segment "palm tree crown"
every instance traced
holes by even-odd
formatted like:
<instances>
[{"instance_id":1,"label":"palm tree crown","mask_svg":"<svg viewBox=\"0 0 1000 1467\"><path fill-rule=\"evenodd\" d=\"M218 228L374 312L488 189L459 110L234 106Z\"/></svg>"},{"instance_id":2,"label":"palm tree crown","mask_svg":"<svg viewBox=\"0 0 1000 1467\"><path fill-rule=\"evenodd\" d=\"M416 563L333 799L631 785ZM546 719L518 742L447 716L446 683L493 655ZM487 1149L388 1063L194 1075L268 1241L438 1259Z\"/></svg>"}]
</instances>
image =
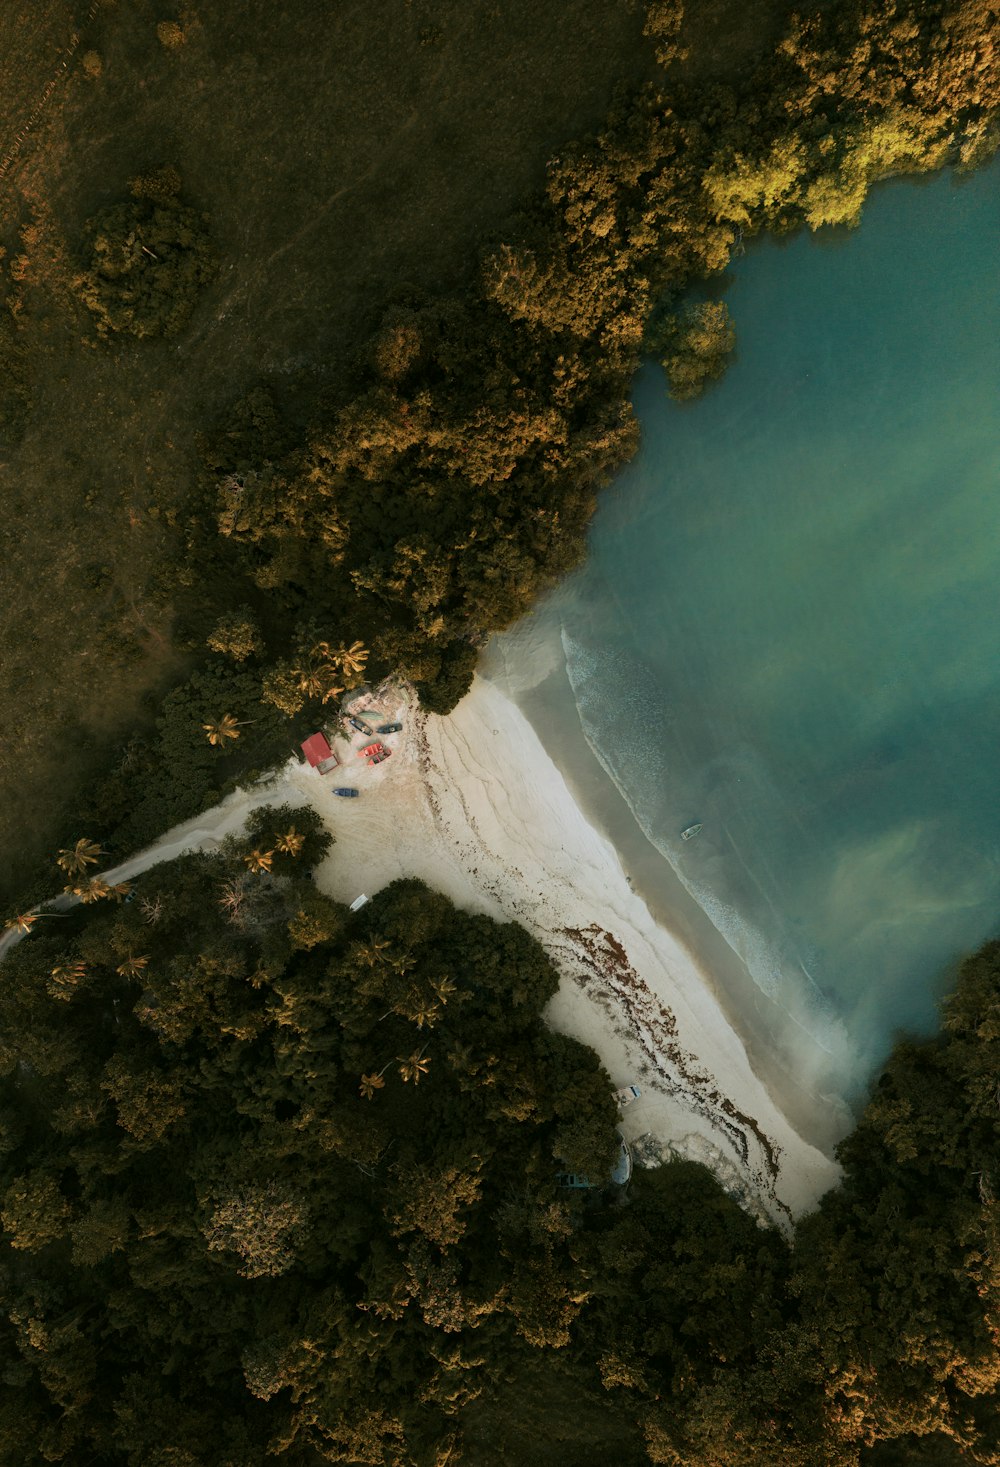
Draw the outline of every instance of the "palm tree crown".
<instances>
[{"instance_id":1,"label":"palm tree crown","mask_svg":"<svg viewBox=\"0 0 1000 1467\"><path fill-rule=\"evenodd\" d=\"M305 836L297 831L293 827L283 834L275 836L277 849L283 853L298 857L305 843Z\"/></svg>"},{"instance_id":2,"label":"palm tree crown","mask_svg":"<svg viewBox=\"0 0 1000 1467\"><path fill-rule=\"evenodd\" d=\"M96 842L81 837L72 848L60 850L56 863L70 876L82 874L89 865L96 864L99 857L105 854Z\"/></svg>"},{"instance_id":3,"label":"palm tree crown","mask_svg":"<svg viewBox=\"0 0 1000 1467\"><path fill-rule=\"evenodd\" d=\"M380 1073L363 1074L359 1087L359 1092L364 1099L372 1100L378 1089L384 1088L385 1082Z\"/></svg>"},{"instance_id":4,"label":"palm tree crown","mask_svg":"<svg viewBox=\"0 0 1000 1467\"><path fill-rule=\"evenodd\" d=\"M130 955L116 970L117 974L124 977L137 977L148 965L150 957L143 955Z\"/></svg>"},{"instance_id":5,"label":"palm tree crown","mask_svg":"<svg viewBox=\"0 0 1000 1467\"><path fill-rule=\"evenodd\" d=\"M401 1078L406 1082L412 1080L414 1084L418 1084L421 1076L427 1074L431 1060L421 1051L412 1053L409 1057L396 1056L399 1062Z\"/></svg>"},{"instance_id":6,"label":"palm tree crown","mask_svg":"<svg viewBox=\"0 0 1000 1467\"><path fill-rule=\"evenodd\" d=\"M239 736L239 722L233 715L226 713L218 721L202 724L210 744L216 747L224 745L227 739L236 740Z\"/></svg>"},{"instance_id":7,"label":"palm tree crown","mask_svg":"<svg viewBox=\"0 0 1000 1467\"><path fill-rule=\"evenodd\" d=\"M16 930L23 935L29 933L41 914L34 912L28 912L17 915L9 920L6 925L7 930Z\"/></svg>"},{"instance_id":8,"label":"palm tree crown","mask_svg":"<svg viewBox=\"0 0 1000 1467\"><path fill-rule=\"evenodd\" d=\"M79 897L84 904L90 904L108 897L112 894L112 889L106 881L100 876L94 876L85 881L65 889Z\"/></svg>"},{"instance_id":9,"label":"palm tree crown","mask_svg":"<svg viewBox=\"0 0 1000 1467\"><path fill-rule=\"evenodd\" d=\"M348 674L358 673L362 671L370 654L361 641L356 641L349 647L340 647L334 655L335 662Z\"/></svg>"}]
</instances>

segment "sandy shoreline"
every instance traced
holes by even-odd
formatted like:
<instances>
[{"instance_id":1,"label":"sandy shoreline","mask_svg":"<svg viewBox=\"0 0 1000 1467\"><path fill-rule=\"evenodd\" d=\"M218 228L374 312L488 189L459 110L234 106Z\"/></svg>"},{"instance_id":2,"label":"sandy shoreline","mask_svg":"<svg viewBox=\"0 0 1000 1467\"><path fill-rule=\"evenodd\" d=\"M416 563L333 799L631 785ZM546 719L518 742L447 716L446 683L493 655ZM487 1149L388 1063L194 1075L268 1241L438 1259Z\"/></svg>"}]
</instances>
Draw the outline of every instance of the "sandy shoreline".
<instances>
[{"instance_id":1,"label":"sandy shoreline","mask_svg":"<svg viewBox=\"0 0 1000 1467\"><path fill-rule=\"evenodd\" d=\"M807 1210L838 1177L837 1165L798 1134L753 1070L743 1046L685 945L657 920L631 885L613 844L587 820L523 712L495 686L477 677L471 692L447 719L402 710L406 732L388 739L395 756L372 770L338 744L345 767L325 779L290 765L274 798L307 797L323 814L338 843L316 874L320 887L345 902L403 876L420 876L462 908L520 922L539 939L556 964L563 982L546 1015L553 1026L590 1044L600 1055L616 1086L635 1081L644 1093L623 1115L623 1132L653 1153L671 1148L710 1162L729 1185L757 1199L776 1221ZM335 782L356 784L364 791L357 801L339 800L328 791ZM390 698L378 709L388 718L400 711Z\"/></svg>"},{"instance_id":2,"label":"sandy shoreline","mask_svg":"<svg viewBox=\"0 0 1000 1467\"><path fill-rule=\"evenodd\" d=\"M561 975L560 987L545 1015L550 1024L594 1047L616 1086L637 1082L643 1094L623 1113L622 1130L651 1159L671 1151L705 1161L748 1204L780 1223L809 1209L840 1175L835 1162L801 1136L751 1065L744 1043L726 1017L707 978L683 942L654 916L609 839L590 823L523 712L496 686L477 676L471 692L447 719L424 714L395 690L360 700L387 721L400 717L404 732L386 737L394 756L375 769L356 756L364 738L334 743L342 766L324 777L294 759L272 777L168 832L157 844L105 874L121 881L185 851L210 848L240 830L250 809L265 804L308 803L320 812L336 843L315 874L318 886L343 903L375 892L399 877L419 876L463 909L522 923L545 947ZM331 791L338 783L358 786L360 799L337 799Z\"/></svg>"},{"instance_id":3,"label":"sandy shoreline","mask_svg":"<svg viewBox=\"0 0 1000 1467\"><path fill-rule=\"evenodd\" d=\"M816 1081L816 1051L797 1034L788 1014L754 983L746 967L640 825L623 795L586 739L563 657L545 657L534 644L523 659L531 676L510 678L508 642L518 651L515 634L494 639L483 656L484 675L516 703L555 762L586 819L608 838L619 856L629 885L643 899L657 923L675 935L689 952L732 1026L739 1032L755 1072L797 1129L828 1155L855 1122L846 1101ZM535 669L541 665L544 675L536 679Z\"/></svg>"}]
</instances>

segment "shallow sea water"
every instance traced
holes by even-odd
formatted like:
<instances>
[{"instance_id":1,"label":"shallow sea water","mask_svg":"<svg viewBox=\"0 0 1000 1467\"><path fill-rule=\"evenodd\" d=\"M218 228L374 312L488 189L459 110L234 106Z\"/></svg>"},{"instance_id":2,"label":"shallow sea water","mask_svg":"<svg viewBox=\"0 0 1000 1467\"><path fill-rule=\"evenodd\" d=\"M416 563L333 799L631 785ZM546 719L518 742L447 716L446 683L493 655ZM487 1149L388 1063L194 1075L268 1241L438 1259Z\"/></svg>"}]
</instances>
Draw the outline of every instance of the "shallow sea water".
<instances>
[{"instance_id":1,"label":"shallow sea water","mask_svg":"<svg viewBox=\"0 0 1000 1467\"><path fill-rule=\"evenodd\" d=\"M633 398L642 427L641 452L603 499L591 533L589 562L509 641L550 660L555 627L585 736L642 827L740 958L788 1032L774 1038L786 1055L808 1039L810 1085L858 1098L899 1031L929 1033L958 957L1000 929L1000 343L1000 163L969 178L883 185L869 201L861 229L835 237L758 243L726 273L724 294L738 330L738 355L723 380L694 405L672 404L656 366L641 372ZM704 829L687 843L679 832L695 821Z\"/></svg>"}]
</instances>

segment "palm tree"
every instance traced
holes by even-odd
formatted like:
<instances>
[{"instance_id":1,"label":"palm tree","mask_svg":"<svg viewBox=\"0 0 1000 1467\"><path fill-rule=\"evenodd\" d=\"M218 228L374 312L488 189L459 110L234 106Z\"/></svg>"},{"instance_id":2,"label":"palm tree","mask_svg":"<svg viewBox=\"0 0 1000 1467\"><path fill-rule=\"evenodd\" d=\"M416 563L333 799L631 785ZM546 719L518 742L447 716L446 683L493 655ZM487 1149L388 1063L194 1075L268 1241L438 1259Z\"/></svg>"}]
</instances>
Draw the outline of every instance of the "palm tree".
<instances>
[{"instance_id":1,"label":"palm tree","mask_svg":"<svg viewBox=\"0 0 1000 1467\"><path fill-rule=\"evenodd\" d=\"M441 1004L435 1003L420 1002L415 1010L407 1016L421 1029L426 1025L431 1029L437 1023L441 1016Z\"/></svg>"},{"instance_id":2,"label":"palm tree","mask_svg":"<svg viewBox=\"0 0 1000 1467\"><path fill-rule=\"evenodd\" d=\"M96 864L99 857L105 853L97 843L86 838L80 838L73 848L60 850L56 862L68 876L81 875L89 865Z\"/></svg>"},{"instance_id":3,"label":"palm tree","mask_svg":"<svg viewBox=\"0 0 1000 1467\"><path fill-rule=\"evenodd\" d=\"M139 904L145 921L148 925L156 925L162 916L164 908L163 898L158 897L151 899L147 897L142 897Z\"/></svg>"},{"instance_id":4,"label":"palm tree","mask_svg":"<svg viewBox=\"0 0 1000 1467\"><path fill-rule=\"evenodd\" d=\"M356 641L349 647L341 647L333 655L334 664L342 668L346 674L361 673L370 654L361 641Z\"/></svg>"},{"instance_id":5,"label":"palm tree","mask_svg":"<svg viewBox=\"0 0 1000 1467\"><path fill-rule=\"evenodd\" d=\"M419 1083L421 1076L427 1074L431 1060L421 1051L412 1053L409 1057L397 1056L401 1077L404 1082L413 1081L415 1085Z\"/></svg>"},{"instance_id":6,"label":"palm tree","mask_svg":"<svg viewBox=\"0 0 1000 1467\"><path fill-rule=\"evenodd\" d=\"M138 977L149 964L149 956L136 956L131 954L116 970L119 976L131 978Z\"/></svg>"},{"instance_id":7,"label":"palm tree","mask_svg":"<svg viewBox=\"0 0 1000 1467\"><path fill-rule=\"evenodd\" d=\"M411 951L406 950L403 952L390 957L386 960L396 973L401 977L406 975L413 963L414 959Z\"/></svg>"},{"instance_id":8,"label":"palm tree","mask_svg":"<svg viewBox=\"0 0 1000 1467\"><path fill-rule=\"evenodd\" d=\"M111 895L111 888L101 876L92 876L89 880L65 887L65 890L79 897L84 904L90 904L107 897Z\"/></svg>"},{"instance_id":9,"label":"palm tree","mask_svg":"<svg viewBox=\"0 0 1000 1467\"><path fill-rule=\"evenodd\" d=\"M442 1004L447 1003L448 997L457 991L457 986L448 976L444 976L436 980L431 980L431 986L435 994Z\"/></svg>"},{"instance_id":10,"label":"palm tree","mask_svg":"<svg viewBox=\"0 0 1000 1467\"><path fill-rule=\"evenodd\" d=\"M473 1053L470 1047L458 1042L453 1047L447 1054L448 1061L458 1072L467 1073L472 1070Z\"/></svg>"},{"instance_id":11,"label":"palm tree","mask_svg":"<svg viewBox=\"0 0 1000 1467\"><path fill-rule=\"evenodd\" d=\"M288 832L275 836L277 849L283 853L298 857L305 843L305 836L297 832L293 826Z\"/></svg>"},{"instance_id":12,"label":"palm tree","mask_svg":"<svg viewBox=\"0 0 1000 1467\"><path fill-rule=\"evenodd\" d=\"M377 1090L382 1088L386 1085L381 1073L381 1072L362 1075L359 1090L360 1096L372 1101Z\"/></svg>"},{"instance_id":13,"label":"palm tree","mask_svg":"<svg viewBox=\"0 0 1000 1467\"><path fill-rule=\"evenodd\" d=\"M74 988L87 974L86 964L80 960L73 960L54 966L50 971L50 980L53 986L53 991L56 996L66 998L70 996L68 991Z\"/></svg>"},{"instance_id":14,"label":"palm tree","mask_svg":"<svg viewBox=\"0 0 1000 1467\"><path fill-rule=\"evenodd\" d=\"M29 933L41 914L36 912L27 912L15 916L6 923L6 931L16 930L23 935Z\"/></svg>"},{"instance_id":15,"label":"palm tree","mask_svg":"<svg viewBox=\"0 0 1000 1467\"><path fill-rule=\"evenodd\" d=\"M260 874L271 871L274 854L274 849L263 853L259 849L255 849L243 858L251 873Z\"/></svg>"},{"instance_id":16,"label":"palm tree","mask_svg":"<svg viewBox=\"0 0 1000 1467\"><path fill-rule=\"evenodd\" d=\"M376 934L372 934L366 944L359 945L355 950L355 958L368 967L373 967L377 963L381 964L385 961L382 954L392 946L390 942Z\"/></svg>"},{"instance_id":17,"label":"palm tree","mask_svg":"<svg viewBox=\"0 0 1000 1467\"><path fill-rule=\"evenodd\" d=\"M132 886L128 881L114 884L110 887L109 895L119 904L132 892Z\"/></svg>"},{"instance_id":18,"label":"palm tree","mask_svg":"<svg viewBox=\"0 0 1000 1467\"><path fill-rule=\"evenodd\" d=\"M309 698L319 697L323 692L327 681L324 677L321 669L314 666L309 666L302 669L296 669L299 676L299 689Z\"/></svg>"},{"instance_id":19,"label":"palm tree","mask_svg":"<svg viewBox=\"0 0 1000 1467\"><path fill-rule=\"evenodd\" d=\"M218 721L206 723L201 726L206 732L209 743L216 747L223 746L228 738L234 740L239 737L239 729L242 725L233 715L226 713Z\"/></svg>"},{"instance_id":20,"label":"palm tree","mask_svg":"<svg viewBox=\"0 0 1000 1467\"><path fill-rule=\"evenodd\" d=\"M345 691L343 687L337 684L335 679L336 669L332 663L313 663L297 670L299 678L298 688L309 698L320 698L324 704Z\"/></svg>"}]
</instances>

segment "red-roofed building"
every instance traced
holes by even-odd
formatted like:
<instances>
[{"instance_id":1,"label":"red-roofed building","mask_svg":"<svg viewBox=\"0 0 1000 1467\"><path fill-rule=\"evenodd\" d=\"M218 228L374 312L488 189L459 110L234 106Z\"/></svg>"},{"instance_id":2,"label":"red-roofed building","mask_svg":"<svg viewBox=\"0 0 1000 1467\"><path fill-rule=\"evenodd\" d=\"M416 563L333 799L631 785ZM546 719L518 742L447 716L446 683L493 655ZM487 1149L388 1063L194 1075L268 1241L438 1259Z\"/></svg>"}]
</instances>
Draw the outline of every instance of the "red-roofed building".
<instances>
[{"instance_id":1,"label":"red-roofed building","mask_svg":"<svg viewBox=\"0 0 1000 1467\"><path fill-rule=\"evenodd\" d=\"M325 774L338 765L339 761L332 749L325 735L320 731L309 736L301 745L302 751L308 763L318 770L320 774Z\"/></svg>"}]
</instances>

